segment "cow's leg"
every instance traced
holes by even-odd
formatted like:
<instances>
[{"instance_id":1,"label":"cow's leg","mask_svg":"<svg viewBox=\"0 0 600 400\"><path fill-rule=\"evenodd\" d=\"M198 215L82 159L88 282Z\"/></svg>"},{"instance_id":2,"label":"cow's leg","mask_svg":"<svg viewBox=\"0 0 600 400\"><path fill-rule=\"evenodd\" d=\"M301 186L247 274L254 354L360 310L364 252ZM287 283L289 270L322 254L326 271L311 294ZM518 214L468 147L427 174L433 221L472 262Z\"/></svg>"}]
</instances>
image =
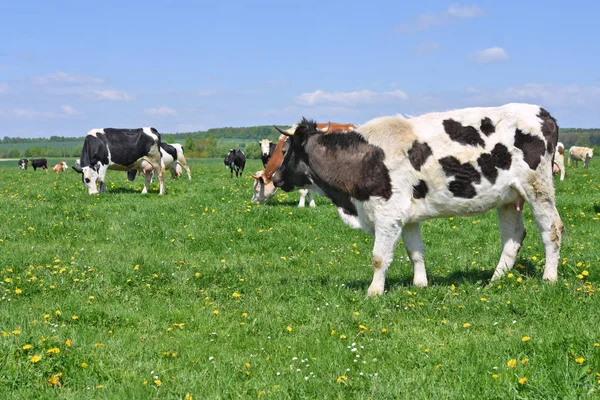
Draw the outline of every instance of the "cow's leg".
<instances>
[{"instance_id":1,"label":"cow's leg","mask_svg":"<svg viewBox=\"0 0 600 400\"><path fill-rule=\"evenodd\" d=\"M501 256L491 280L500 279L508 271L514 267L518 252L521 247L526 234L526 231L523 224L522 211L521 207L517 210L514 203L510 203L497 208L498 222L501 235L502 251Z\"/></svg>"},{"instance_id":2,"label":"cow's leg","mask_svg":"<svg viewBox=\"0 0 600 400\"><path fill-rule=\"evenodd\" d=\"M564 227L555 205L554 192L554 188L550 181L550 184L544 187L545 191L535 193L538 197L534 197L534 189L530 188L531 193L529 203L535 220L541 235L545 250L545 267L543 275L543 279L551 282L556 282L559 257L562 234Z\"/></svg>"},{"instance_id":3,"label":"cow's leg","mask_svg":"<svg viewBox=\"0 0 600 400\"><path fill-rule=\"evenodd\" d=\"M565 169L564 162L562 166L560 169L560 181L563 181L565 176Z\"/></svg>"},{"instance_id":4,"label":"cow's leg","mask_svg":"<svg viewBox=\"0 0 600 400\"><path fill-rule=\"evenodd\" d=\"M368 290L368 296L383 295L385 286L385 280L386 272L393 259L394 249L398 239L402 231L402 227L395 223L376 223L375 230L375 238L372 259L372 265L374 272L373 280Z\"/></svg>"},{"instance_id":5,"label":"cow's leg","mask_svg":"<svg viewBox=\"0 0 600 400\"><path fill-rule=\"evenodd\" d=\"M309 207L313 208L317 207L316 206L314 198L314 193L310 190L308 190Z\"/></svg>"},{"instance_id":6,"label":"cow's leg","mask_svg":"<svg viewBox=\"0 0 600 400\"><path fill-rule=\"evenodd\" d=\"M192 179L191 175L191 171L189 167L186 162L181 163L180 161L180 164L186 171L188 178L188 180L190 180Z\"/></svg>"},{"instance_id":7,"label":"cow's leg","mask_svg":"<svg viewBox=\"0 0 600 400\"><path fill-rule=\"evenodd\" d=\"M152 164L145 160L143 160L140 167L145 179L144 186L141 193L144 194L148 193L148 191L152 182L152 180L154 168Z\"/></svg>"},{"instance_id":8,"label":"cow's leg","mask_svg":"<svg viewBox=\"0 0 600 400\"><path fill-rule=\"evenodd\" d=\"M233 178L233 166L230 166L230 178Z\"/></svg>"},{"instance_id":9,"label":"cow's leg","mask_svg":"<svg viewBox=\"0 0 600 400\"><path fill-rule=\"evenodd\" d=\"M418 223L412 223L404 226L402 230L402 236L407 253L413 265L414 272L413 277L413 285L420 287L426 287L428 283L424 260L424 252L425 248L421 237L420 224Z\"/></svg>"},{"instance_id":10,"label":"cow's leg","mask_svg":"<svg viewBox=\"0 0 600 400\"><path fill-rule=\"evenodd\" d=\"M158 176L159 182L159 195L164 195L165 193L165 187L164 180L166 173L164 163L163 164L161 160L160 167L154 166L154 175Z\"/></svg>"},{"instance_id":11,"label":"cow's leg","mask_svg":"<svg viewBox=\"0 0 600 400\"><path fill-rule=\"evenodd\" d=\"M105 181L108 165L101 165L99 169L98 170L98 181L100 186L99 191L99 193L103 193L106 192L106 188Z\"/></svg>"},{"instance_id":12,"label":"cow's leg","mask_svg":"<svg viewBox=\"0 0 600 400\"><path fill-rule=\"evenodd\" d=\"M300 197L300 199L298 205L299 208L304 208L305 206L305 200L308 193L308 189L300 189L298 190Z\"/></svg>"}]
</instances>

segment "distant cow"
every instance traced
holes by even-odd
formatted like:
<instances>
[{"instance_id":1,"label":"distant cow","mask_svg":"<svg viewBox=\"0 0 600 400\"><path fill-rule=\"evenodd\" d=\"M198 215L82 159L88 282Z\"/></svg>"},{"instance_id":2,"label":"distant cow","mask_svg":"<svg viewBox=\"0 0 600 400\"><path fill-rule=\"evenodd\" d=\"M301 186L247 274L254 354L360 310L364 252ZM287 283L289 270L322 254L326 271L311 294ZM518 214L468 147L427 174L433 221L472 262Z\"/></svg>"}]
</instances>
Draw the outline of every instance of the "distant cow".
<instances>
[{"instance_id":1,"label":"distant cow","mask_svg":"<svg viewBox=\"0 0 600 400\"><path fill-rule=\"evenodd\" d=\"M160 146L162 167L165 171L170 169L171 173L171 180L173 180L177 177L181 176L182 172L181 165L185 168L189 180L191 180L191 172L189 167L183 154L183 147L179 144L169 144L161 142ZM138 170L132 169L134 170L127 171L128 180L133 182L137 174Z\"/></svg>"},{"instance_id":2,"label":"distant cow","mask_svg":"<svg viewBox=\"0 0 600 400\"><path fill-rule=\"evenodd\" d=\"M589 161L593 155L594 148L572 146L569 151L569 164L570 166L573 160L575 163L575 167L578 167L578 162L582 160L584 164L584 168L588 168Z\"/></svg>"},{"instance_id":3,"label":"distant cow","mask_svg":"<svg viewBox=\"0 0 600 400\"><path fill-rule=\"evenodd\" d=\"M272 155L275 150L276 146L276 144L272 142L273 141L266 139L264 139L260 141L259 140L259 144L261 149L261 160L263 164L263 167L266 167L268 161Z\"/></svg>"},{"instance_id":4,"label":"distant cow","mask_svg":"<svg viewBox=\"0 0 600 400\"><path fill-rule=\"evenodd\" d=\"M31 159L30 161L32 166L35 172L38 169L36 168L40 168L46 171L48 170L47 163L47 159L43 158L39 158L41 159Z\"/></svg>"},{"instance_id":5,"label":"distant cow","mask_svg":"<svg viewBox=\"0 0 600 400\"><path fill-rule=\"evenodd\" d=\"M62 161L54 166L52 170L54 172L61 172L65 171L68 167L65 161Z\"/></svg>"},{"instance_id":6,"label":"distant cow","mask_svg":"<svg viewBox=\"0 0 600 400\"><path fill-rule=\"evenodd\" d=\"M25 170L26 170L28 166L28 162L30 162L26 159L21 159L18 161L18 165L20 169Z\"/></svg>"},{"instance_id":7,"label":"distant cow","mask_svg":"<svg viewBox=\"0 0 600 400\"><path fill-rule=\"evenodd\" d=\"M555 119L542 107L526 104L509 104L494 108L474 108L427 114L415 118L384 117L371 120L350 133L324 135L316 129L316 123L303 119L291 135L291 144L282 164L273 177L274 185L288 191L301 187L316 187L334 203L342 220L353 228L361 228L375 237L372 258L374 276L368 291L369 295L383 294L386 272L393 259L395 245L401 236L414 268L413 285L427 286L427 278L424 261L424 245L421 237L420 222L429 218L479 214L497 208L503 252L491 279L499 279L513 267L525 236L522 212L524 202L528 202L540 232L545 249L545 266L543 278L551 282L556 281L563 224L556 208L552 175L552 161L558 139L558 129Z\"/></svg>"},{"instance_id":8,"label":"distant cow","mask_svg":"<svg viewBox=\"0 0 600 400\"><path fill-rule=\"evenodd\" d=\"M164 172L161 166L160 135L156 129L149 127L134 129L118 129L110 128L89 130L85 138L80 159L80 168L75 169L82 174L82 181L88 189L89 194L98 194L97 182L100 186L99 193L106 192L105 179L107 169L126 171L140 169L145 175L145 184L142 194L147 193L154 173L158 177L160 184L159 195L165 194L164 181Z\"/></svg>"},{"instance_id":9,"label":"distant cow","mask_svg":"<svg viewBox=\"0 0 600 400\"><path fill-rule=\"evenodd\" d=\"M241 176L244 169L246 160L245 155L240 149L230 149L228 154L224 161L225 166L230 168L231 176L232 178L234 169L237 176L235 177Z\"/></svg>"},{"instance_id":10,"label":"distant cow","mask_svg":"<svg viewBox=\"0 0 600 400\"><path fill-rule=\"evenodd\" d=\"M556 148L554 159L553 175L560 172L560 181L563 181L565 176L564 154L565 148L562 142L558 142Z\"/></svg>"}]
</instances>

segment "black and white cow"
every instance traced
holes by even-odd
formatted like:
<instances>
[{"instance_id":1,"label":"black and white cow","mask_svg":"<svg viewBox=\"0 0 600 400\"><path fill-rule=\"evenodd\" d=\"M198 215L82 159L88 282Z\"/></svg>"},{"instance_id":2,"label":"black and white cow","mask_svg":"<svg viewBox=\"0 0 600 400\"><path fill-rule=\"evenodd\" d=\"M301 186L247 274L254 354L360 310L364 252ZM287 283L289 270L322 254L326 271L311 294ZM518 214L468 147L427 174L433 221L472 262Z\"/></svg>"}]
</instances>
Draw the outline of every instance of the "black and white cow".
<instances>
[{"instance_id":1,"label":"black and white cow","mask_svg":"<svg viewBox=\"0 0 600 400\"><path fill-rule=\"evenodd\" d=\"M262 139L264 140L259 141L259 143L261 150L261 160L263 164L263 167L266 167L267 163L271 157L275 150L276 146L276 144L272 142L273 141L266 139Z\"/></svg>"},{"instance_id":2,"label":"black and white cow","mask_svg":"<svg viewBox=\"0 0 600 400\"><path fill-rule=\"evenodd\" d=\"M164 171L161 167L160 135L155 128L146 127L135 129L120 129L110 128L90 130L86 135L80 159L80 168L74 168L82 174L83 183L88 189L89 194L98 194L97 182L100 184L100 193L106 192L105 180L107 169L124 171L135 170L142 170L145 176L145 186L141 193L147 193L154 173L159 178L160 186L159 195L165 194L164 181Z\"/></svg>"},{"instance_id":3,"label":"black and white cow","mask_svg":"<svg viewBox=\"0 0 600 400\"><path fill-rule=\"evenodd\" d=\"M523 202L528 202L540 231L545 250L544 280L556 282L563 223L556 209L552 173L552 162L558 138L558 129L555 119L542 107L526 104L509 104L494 108L472 108L424 115L412 118L388 117L378 118L364 124L351 133L322 135L312 121L302 120L291 137L292 142L281 166L273 176L274 185L289 191L297 187L316 187L335 204L343 221L354 228L361 228L375 237L372 259L374 278L368 290L368 295L383 294L386 271L392 261L395 246L401 235L414 269L413 285L426 287L427 281L424 260L424 245L421 237L420 222L428 218L479 214L496 207L501 234L502 253L492 278L497 280L513 267L525 236L522 213Z\"/></svg>"},{"instance_id":4,"label":"black and white cow","mask_svg":"<svg viewBox=\"0 0 600 400\"><path fill-rule=\"evenodd\" d=\"M233 177L233 172L235 169L236 177L240 176L241 176L244 169L246 160L245 155L242 150L238 149L230 149L228 154L224 161L225 166L230 168L231 177Z\"/></svg>"},{"instance_id":5,"label":"black and white cow","mask_svg":"<svg viewBox=\"0 0 600 400\"><path fill-rule=\"evenodd\" d=\"M28 166L28 162L30 162L26 159L21 159L18 161L18 165L21 170L26 170Z\"/></svg>"},{"instance_id":6,"label":"black and white cow","mask_svg":"<svg viewBox=\"0 0 600 400\"><path fill-rule=\"evenodd\" d=\"M181 166L186 170L189 180L191 180L191 172L183 153L183 147L179 144L169 144L162 142L160 143L161 159L162 163L161 165L164 171L169 170L171 171L171 179L173 180L177 177L181 176L182 173ZM133 182L137 174L138 170L134 169L127 172L128 180Z\"/></svg>"},{"instance_id":7,"label":"black and white cow","mask_svg":"<svg viewBox=\"0 0 600 400\"><path fill-rule=\"evenodd\" d=\"M31 164L35 172L38 168L44 169L42 170L46 171L48 170L47 165L47 159L43 158L39 158L41 159L30 159Z\"/></svg>"}]
</instances>

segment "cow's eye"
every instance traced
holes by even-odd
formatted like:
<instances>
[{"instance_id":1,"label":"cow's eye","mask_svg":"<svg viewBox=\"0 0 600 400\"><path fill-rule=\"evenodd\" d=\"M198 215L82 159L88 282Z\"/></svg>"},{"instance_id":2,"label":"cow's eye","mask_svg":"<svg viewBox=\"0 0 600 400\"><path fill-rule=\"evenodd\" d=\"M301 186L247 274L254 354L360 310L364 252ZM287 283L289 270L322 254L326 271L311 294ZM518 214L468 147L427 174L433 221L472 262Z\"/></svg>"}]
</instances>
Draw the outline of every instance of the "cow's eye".
<instances>
[{"instance_id":1,"label":"cow's eye","mask_svg":"<svg viewBox=\"0 0 600 400\"><path fill-rule=\"evenodd\" d=\"M85 182L88 183L90 183L90 179L89 178L85 178Z\"/></svg>"}]
</instances>

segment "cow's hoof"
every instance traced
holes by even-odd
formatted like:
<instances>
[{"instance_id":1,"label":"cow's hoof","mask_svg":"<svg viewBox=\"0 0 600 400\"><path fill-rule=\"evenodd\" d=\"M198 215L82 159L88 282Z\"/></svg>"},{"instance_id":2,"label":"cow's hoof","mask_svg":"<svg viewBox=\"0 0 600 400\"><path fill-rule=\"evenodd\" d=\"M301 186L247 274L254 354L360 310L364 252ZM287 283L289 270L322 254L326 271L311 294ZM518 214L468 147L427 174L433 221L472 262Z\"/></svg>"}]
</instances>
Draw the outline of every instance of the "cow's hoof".
<instances>
[{"instance_id":1,"label":"cow's hoof","mask_svg":"<svg viewBox=\"0 0 600 400\"><path fill-rule=\"evenodd\" d=\"M384 294L384 288L382 287L369 287L367 295L369 296L367 297L380 296Z\"/></svg>"}]
</instances>

